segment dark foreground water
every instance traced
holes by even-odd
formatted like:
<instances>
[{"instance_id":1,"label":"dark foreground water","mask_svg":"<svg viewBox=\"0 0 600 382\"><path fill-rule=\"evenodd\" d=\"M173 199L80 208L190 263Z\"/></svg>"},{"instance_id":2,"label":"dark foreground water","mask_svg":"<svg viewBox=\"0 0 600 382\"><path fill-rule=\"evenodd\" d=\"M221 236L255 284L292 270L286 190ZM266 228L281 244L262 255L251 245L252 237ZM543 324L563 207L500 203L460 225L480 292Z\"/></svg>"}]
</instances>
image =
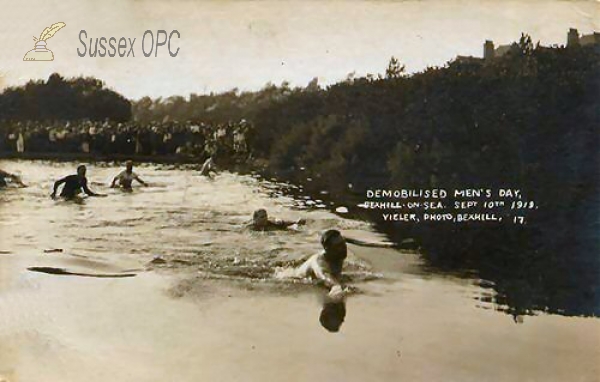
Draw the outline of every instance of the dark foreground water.
<instances>
[{"instance_id":1,"label":"dark foreground water","mask_svg":"<svg viewBox=\"0 0 600 382\"><path fill-rule=\"evenodd\" d=\"M52 181L73 172L76 163L3 161L0 168L21 174L29 188L0 190L0 381L181 381L220 380L269 381L273 380L380 381L412 380L431 381L599 380L600 324L597 319L560 316L539 312L534 316L500 314L501 302L483 280L436 275L425 270L417 256L397 250L350 246L348 281L354 290L343 305L328 304L321 289L302 280L295 282L273 278L277 267L291 266L304 256L319 250L318 232L335 227L347 235L368 240L383 240L368 223L338 217L327 210L336 206L316 198L296 200L279 191L286 186L226 172L211 181L196 175L194 171L154 165L141 166L135 170L152 185L127 194L106 187L119 168L111 165L89 165L88 176L92 190L109 194L108 198L89 198L78 204L49 200ZM307 225L294 232L254 233L242 228L255 208L267 208L272 216L291 220L307 218ZM322 324L324 318L337 323L338 332L329 332Z\"/></svg>"}]
</instances>

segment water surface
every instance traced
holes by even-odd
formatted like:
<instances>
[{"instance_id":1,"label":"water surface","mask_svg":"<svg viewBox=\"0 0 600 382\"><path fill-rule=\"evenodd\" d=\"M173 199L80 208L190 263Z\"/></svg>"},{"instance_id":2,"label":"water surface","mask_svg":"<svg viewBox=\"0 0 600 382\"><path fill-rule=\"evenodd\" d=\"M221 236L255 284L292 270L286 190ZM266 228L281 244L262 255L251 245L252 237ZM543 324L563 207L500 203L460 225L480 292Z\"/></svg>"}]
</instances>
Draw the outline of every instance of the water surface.
<instances>
[{"instance_id":1,"label":"water surface","mask_svg":"<svg viewBox=\"0 0 600 382\"><path fill-rule=\"evenodd\" d=\"M222 173L213 181L197 176L193 170L148 164L135 169L151 186L126 193L106 188L119 168L113 165L96 164L87 166L91 189L110 195L106 198L90 198L79 204L50 200L52 181L74 172L75 163L2 161L0 168L21 174L29 188L0 190L0 377L10 381L187 381L210 380L235 381L308 380L343 381L503 381L530 380L534 381L599 380L600 326L597 319L557 316L538 312L537 316L513 317L496 311L493 293L478 281L426 273L416 256L390 249L363 248L350 245L349 280L356 292L347 297L343 322L336 333L329 332L320 323L324 291L315 285L279 283L271 277L274 267L289 264L320 249L317 236L322 229L335 228L350 236L371 240L383 240L366 222L343 219L316 203L300 203L276 191L281 185L238 174ZM242 228L256 208L267 208L271 216L290 220L305 217L308 224L296 231L259 233ZM74 274L29 271L33 267L46 270L61 269ZM80 277L132 275L136 277Z\"/></svg>"}]
</instances>

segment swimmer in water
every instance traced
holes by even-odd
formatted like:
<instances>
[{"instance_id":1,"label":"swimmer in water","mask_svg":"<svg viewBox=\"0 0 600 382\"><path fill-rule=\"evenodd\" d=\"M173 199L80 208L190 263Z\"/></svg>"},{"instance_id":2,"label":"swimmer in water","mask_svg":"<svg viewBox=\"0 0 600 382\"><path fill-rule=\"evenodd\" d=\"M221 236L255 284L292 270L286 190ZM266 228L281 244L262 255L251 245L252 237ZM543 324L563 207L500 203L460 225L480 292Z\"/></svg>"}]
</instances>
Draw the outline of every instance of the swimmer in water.
<instances>
[{"instance_id":1,"label":"swimmer in water","mask_svg":"<svg viewBox=\"0 0 600 382\"><path fill-rule=\"evenodd\" d=\"M259 209L253 212L252 221L246 226L250 229L257 231L263 231L284 230L288 228L293 225L302 225L307 222L303 219L299 219L296 221L286 221L278 219L274 220L269 220L267 212L265 209Z\"/></svg>"},{"instance_id":2,"label":"swimmer in water","mask_svg":"<svg viewBox=\"0 0 600 382\"><path fill-rule=\"evenodd\" d=\"M252 221L246 226L250 229L258 231L262 231L285 230L294 225L302 225L306 224L306 220L302 218L295 221L286 221L278 219L272 220L269 219L267 211L264 209L259 209L253 212ZM392 248L396 246L396 244L388 242L368 242L363 240L346 237L343 239L348 243L364 247L383 248Z\"/></svg>"},{"instance_id":3,"label":"swimmer in water","mask_svg":"<svg viewBox=\"0 0 600 382\"><path fill-rule=\"evenodd\" d=\"M26 186L22 181L19 176L12 174L0 169L0 187L4 187L8 185L7 180L21 187L26 187Z\"/></svg>"},{"instance_id":4,"label":"swimmer in water","mask_svg":"<svg viewBox=\"0 0 600 382\"><path fill-rule=\"evenodd\" d=\"M125 190L132 190L132 184L133 180L135 180L144 186L148 186L148 184L143 181L137 174L133 172L133 162L129 160L126 163L126 169L117 175L113 180L110 186L112 188L116 188L117 184Z\"/></svg>"},{"instance_id":5,"label":"swimmer in water","mask_svg":"<svg viewBox=\"0 0 600 382\"><path fill-rule=\"evenodd\" d=\"M294 271L293 277L298 278L313 278L322 281L326 287L330 288L329 296L333 298L339 298L343 297L343 292L341 279L343 264L347 256L347 248L345 239L338 230L331 229L323 233L321 237L321 244L324 250L322 252L313 255L297 268Z\"/></svg>"},{"instance_id":6,"label":"swimmer in water","mask_svg":"<svg viewBox=\"0 0 600 382\"><path fill-rule=\"evenodd\" d=\"M57 190L60 185L65 183L60 195L63 198L68 200L75 199L82 190L83 190L85 194L95 197L104 197L107 195L92 192L87 186L86 169L86 165L81 165L77 167L77 174L68 176L59 180L54 183L53 191L51 195L51 198L55 199Z\"/></svg>"},{"instance_id":7,"label":"swimmer in water","mask_svg":"<svg viewBox=\"0 0 600 382\"><path fill-rule=\"evenodd\" d=\"M200 175L204 176L211 177L215 175L217 169L212 158L213 157L209 157L203 164L200 170Z\"/></svg>"}]
</instances>

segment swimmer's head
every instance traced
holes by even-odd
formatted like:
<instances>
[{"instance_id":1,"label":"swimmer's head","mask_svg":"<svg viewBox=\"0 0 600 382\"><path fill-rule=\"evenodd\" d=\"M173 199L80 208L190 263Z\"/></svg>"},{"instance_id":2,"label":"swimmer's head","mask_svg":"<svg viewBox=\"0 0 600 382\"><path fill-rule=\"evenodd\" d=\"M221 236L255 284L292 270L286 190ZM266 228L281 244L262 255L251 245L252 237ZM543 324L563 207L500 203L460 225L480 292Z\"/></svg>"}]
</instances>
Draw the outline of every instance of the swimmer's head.
<instances>
[{"instance_id":1,"label":"swimmer's head","mask_svg":"<svg viewBox=\"0 0 600 382\"><path fill-rule=\"evenodd\" d=\"M77 168L77 175L80 177L85 177L86 173L86 166L84 165L79 165Z\"/></svg>"},{"instance_id":2,"label":"swimmer's head","mask_svg":"<svg viewBox=\"0 0 600 382\"><path fill-rule=\"evenodd\" d=\"M127 172L131 172L133 168L133 162L131 160L127 160L129 161L126 161L126 170Z\"/></svg>"},{"instance_id":3,"label":"swimmer's head","mask_svg":"<svg viewBox=\"0 0 600 382\"><path fill-rule=\"evenodd\" d=\"M267 225L268 223L268 215L266 210L264 209L259 209L255 211L254 211L252 219L253 221L253 225L258 227L262 227Z\"/></svg>"},{"instance_id":4,"label":"swimmer's head","mask_svg":"<svg viewBox=\"0 0 600 382\"><path fill-rule=\"evenodd\" d=\"M319 320L322 326L330 332L338 332L341 326L344 321L346 313L345 304L344 302L331 302L329 303L325 303L322 310L320 315Z\"/></svg>"},{"instance_id":5,"label":"swimmer's head","mask_svg":"<svg viewBox=\"0 0 600 382\"><path fill-rule=\"evenodd\" d=\"M329 265L333 274L337 276L341 275L344 260L347 256L347 250L346 241L338 230L326 230L321 237L321 243L325 251L324 256L325 259Z\"/></svg>"},{"instance_id":6,"label":"swimmer's head","mask_svg":"<svg viewBox=\"0 0 600 382\"><path fill-rule=\"evenodd\" d=\"M321 243L323 247L326 251L342 251L340 250L346 251L346 241L338 230L331 229L324 232L321 236Z\"/></svg>"}]
</instances>

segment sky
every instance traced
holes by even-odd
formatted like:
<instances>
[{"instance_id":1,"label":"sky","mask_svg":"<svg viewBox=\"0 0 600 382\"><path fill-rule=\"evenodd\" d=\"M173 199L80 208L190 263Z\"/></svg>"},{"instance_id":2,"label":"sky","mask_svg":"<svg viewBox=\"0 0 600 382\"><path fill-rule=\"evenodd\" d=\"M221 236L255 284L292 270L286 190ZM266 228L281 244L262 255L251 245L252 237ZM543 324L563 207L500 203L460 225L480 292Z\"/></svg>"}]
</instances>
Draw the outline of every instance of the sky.
<instances>
[{"instance_id":1,"label":"sky","mask_svg":"<svg viewBox=\"0 0 600 382\"><path fill-rule=\"evenodd\" d=\"M479 0L366 1L222 0L217 1L185 0L66 0L58 1L22 0L18 1L0 0L0 88L23 84L32 79L45 79L55 71L66 77L83 75L98 77L109 87L132 99L221 92L235 88L242 90L258 90L269 82L276 84L287 81L293 86L305 86L316 76L322 86L340 81L353 72L358 76L383 73L391 56L395 56L412 72L444 64L458 55L482 56L484 40L492 40L498 45L517 41L523 31L544 45L565 44L568 28L573 27L586 34L600 30L600 0L570 1L547 0L507 1ZM83 30L87 33L86 46L91 38L135 38L134 57L81 57L76 53L84 51L79 32ZM172 37L172 50L180 49L176 57L171 57L165 47L161 47L156 56L145 57L142 52L142 38L146 30L151 30L155 39L157 29L169 32L177 29L181 38ZM67 24L46 42L54 57L54 61L24 62L22 57L34 47L34 36L39 37L43 29L59 21ZM151 38L147 34L144 47L149 50Z\"/></svg>"}]
</instances>

